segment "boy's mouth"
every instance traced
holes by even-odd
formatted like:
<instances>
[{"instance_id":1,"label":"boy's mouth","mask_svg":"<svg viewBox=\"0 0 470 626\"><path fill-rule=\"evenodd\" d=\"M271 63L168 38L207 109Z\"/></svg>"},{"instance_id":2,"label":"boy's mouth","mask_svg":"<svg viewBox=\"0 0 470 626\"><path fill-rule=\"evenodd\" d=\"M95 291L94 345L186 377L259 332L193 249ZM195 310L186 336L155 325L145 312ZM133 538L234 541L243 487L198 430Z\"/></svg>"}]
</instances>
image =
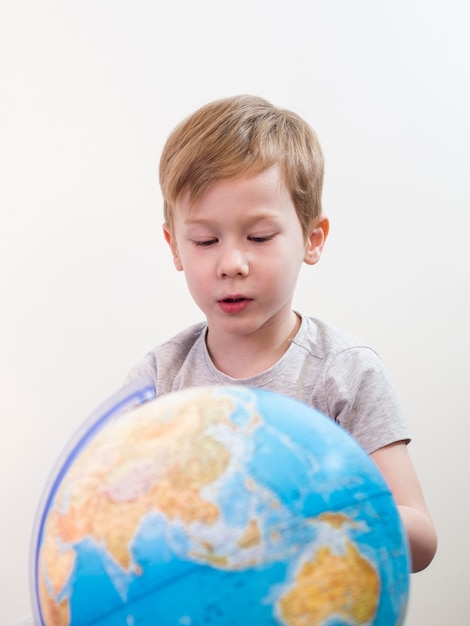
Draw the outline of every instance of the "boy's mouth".
<instances>
[{"instance_id":1,"label":"boy's mouth","mask_svg":"<svg viewBox=\"0 0 470 626\"><path fill-rule=\"evenodd\" d=\"M218 302L220 309L225 313L233 314L236 313L240 313L246 310L252 301L252 299L241 296L232 296L219 300Z\"/></svg>"}]
</instances>

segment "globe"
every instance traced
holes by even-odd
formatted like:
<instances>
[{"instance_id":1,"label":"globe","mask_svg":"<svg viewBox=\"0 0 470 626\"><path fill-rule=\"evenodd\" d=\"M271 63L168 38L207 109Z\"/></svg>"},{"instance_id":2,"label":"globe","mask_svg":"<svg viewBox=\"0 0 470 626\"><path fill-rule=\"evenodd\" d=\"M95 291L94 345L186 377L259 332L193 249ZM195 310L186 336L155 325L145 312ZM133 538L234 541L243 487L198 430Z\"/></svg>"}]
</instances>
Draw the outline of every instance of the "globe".
<instances>
[{"instance_id":1,"label":"globe","mask_svg":"<svg viewBox=\"0 0 470 626\"><path fill-rule=\"evenodd\" d=\"M283 626L398 625L404 622L409 590L409 556L406 538L392 495L375 465L357 443L331 419L294 399L267 391L240 386L188 388L154 399L150 385L122 394L97 412L71 441L48 481L33 533L31 586L35 622L44 626Z\"/></svg>"}]
</instances>

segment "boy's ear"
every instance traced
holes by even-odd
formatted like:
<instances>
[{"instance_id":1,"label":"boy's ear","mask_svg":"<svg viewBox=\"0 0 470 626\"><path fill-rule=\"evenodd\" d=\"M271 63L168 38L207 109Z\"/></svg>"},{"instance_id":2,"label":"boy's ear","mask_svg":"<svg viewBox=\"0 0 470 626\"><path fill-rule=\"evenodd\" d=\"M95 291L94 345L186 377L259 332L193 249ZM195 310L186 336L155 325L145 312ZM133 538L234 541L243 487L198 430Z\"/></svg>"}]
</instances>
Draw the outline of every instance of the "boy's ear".
<instances>
[{"instance_id":1,"label":"boy's ear","mask_svg":"<svg viewBox=\"0 0 470 626\"><path fill-rule=\"evenodd\" d=\"M329 220L325 217L321 217L312 228L308 236L305 251L304 262L310 265L316 264L320 259L327 236L329 232Z\"/></svg>"},{"instance_id":2,"label":"boy's ear","mask_svg":"<svg viewBox=\"0 0 470 626\"><path fill-rule=\"evenodd\" d=\"M175 238L169 226L165 223L163 226L163 231L165 239L170 247L172 254L175 267L178 271L183 271L183 266L178 250Z\"/></svg>"}]
</instances>

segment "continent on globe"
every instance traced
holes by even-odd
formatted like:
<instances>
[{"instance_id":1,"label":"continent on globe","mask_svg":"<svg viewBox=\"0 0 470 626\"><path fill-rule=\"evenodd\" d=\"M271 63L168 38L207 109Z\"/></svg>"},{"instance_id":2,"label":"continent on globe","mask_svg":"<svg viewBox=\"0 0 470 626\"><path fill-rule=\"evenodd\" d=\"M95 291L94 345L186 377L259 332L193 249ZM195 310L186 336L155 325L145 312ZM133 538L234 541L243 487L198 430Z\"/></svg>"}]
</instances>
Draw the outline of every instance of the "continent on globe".
<instances>
[{"instance_id":1,"label":"continent on globe","mask_svg":"<svg viewBox=\"0 0 470 626\"><path fill-rule=\"evenodd\" d=\"M320 547L312 560L305 562L298 573L293 587L279 600L281 617L290 626L319 626L326 623L332 614L344 619L346 623L359 624L371 623L376 614L380 590L380 581L377 572L368 560L361 555L353 543L347 542L345 554L334 554L329 546ZM345 604L345 598L350 598L350 602Z\"/></svg>"}]
</instances>

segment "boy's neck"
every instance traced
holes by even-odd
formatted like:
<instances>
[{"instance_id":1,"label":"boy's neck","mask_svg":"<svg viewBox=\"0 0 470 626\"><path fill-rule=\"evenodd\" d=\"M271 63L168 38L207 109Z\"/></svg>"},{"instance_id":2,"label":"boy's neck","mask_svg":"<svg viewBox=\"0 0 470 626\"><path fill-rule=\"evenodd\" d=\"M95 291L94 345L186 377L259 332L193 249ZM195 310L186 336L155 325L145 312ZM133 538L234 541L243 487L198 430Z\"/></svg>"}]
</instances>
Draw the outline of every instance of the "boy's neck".
<instances>
[{"instance_id":1,"label":"boy's neck","mask_svg":"<svg viewBox=\"0 0 470 626\"><path fill-rule=\"evenodd\" d=\"M275 365L287 350L301 323L299 316L293 311L288 324L282 329L269 328L259 331L253 336L226 335L220 336L209 328L206 340L208 350L215 367L223 373L235 379L246 378L257 375Z\"/></svg>"}]
</instances>

